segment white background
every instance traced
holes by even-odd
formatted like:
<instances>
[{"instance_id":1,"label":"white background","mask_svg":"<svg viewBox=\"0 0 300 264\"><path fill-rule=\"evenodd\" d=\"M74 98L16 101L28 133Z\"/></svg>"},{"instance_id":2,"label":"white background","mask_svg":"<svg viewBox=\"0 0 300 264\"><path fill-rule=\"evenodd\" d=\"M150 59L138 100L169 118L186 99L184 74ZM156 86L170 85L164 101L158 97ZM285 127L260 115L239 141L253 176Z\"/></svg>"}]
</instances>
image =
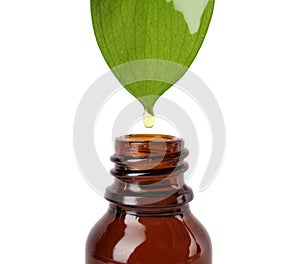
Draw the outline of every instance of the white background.
<instances>
[{"instance_id":1,"label":"white background","mask_svg":"<svg viewBox=\"0 0 300 264\"><path fill-rule=\"evenodd\" d=\"M300 170L299 166L300 132L299 118L300 108L299 78L300 58L299 14L300 3L293 0L279 1L275 0L253 1L228 0L217 1L214 16L205 42L192 68L210 87L222 108L227 128L227 148L223 166L214 184L205 193L198 193L192 204L193 211L209 231L213 242L215 264L228 263L234 264L267 263L299 263L300 227L299 203L300 199ZM82 178L75 162L72 145L72 126L77 106L82 96L91 83L108 69L98 49L93 35L88 1L57 1L18 0L0 2L0 65L1 69L0 82L0 165L1 172L0 187L1 214L0 221L0 263L45 263L84 263L84 249L86 236L93 225L105 211L107 204L104 199L91 190Z\"/></svg>"}]
</instances>

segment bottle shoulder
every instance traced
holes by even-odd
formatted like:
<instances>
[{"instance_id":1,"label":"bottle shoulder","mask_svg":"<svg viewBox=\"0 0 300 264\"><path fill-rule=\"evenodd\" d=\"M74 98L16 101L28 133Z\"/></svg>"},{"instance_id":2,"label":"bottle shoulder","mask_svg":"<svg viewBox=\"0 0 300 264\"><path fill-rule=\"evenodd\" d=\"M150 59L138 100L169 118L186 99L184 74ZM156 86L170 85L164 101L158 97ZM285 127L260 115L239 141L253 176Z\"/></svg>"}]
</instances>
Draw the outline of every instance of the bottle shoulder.
<instances>
[{"instance_id":1,"label":"bottle shoulder","mask_svg":"<svg viewBox=\"0 0 300 264\"><path fill-rule=\"evenodd\" d=\"M89 258L100 261L95 263L158 263L197 263L209 264L212 262L198 262L202 259L211 259L211 245L209 236L202 224L190 213L159 217L141 216L126 214L116 215L109 211L103 218L99 220L90 233L87 243L87 250ZM104 260L109 260L114 262L104 262ZM183 262L188 260L193 262ZM90 261L87 264L94 263Z\"/></svg>"}]
</instances>

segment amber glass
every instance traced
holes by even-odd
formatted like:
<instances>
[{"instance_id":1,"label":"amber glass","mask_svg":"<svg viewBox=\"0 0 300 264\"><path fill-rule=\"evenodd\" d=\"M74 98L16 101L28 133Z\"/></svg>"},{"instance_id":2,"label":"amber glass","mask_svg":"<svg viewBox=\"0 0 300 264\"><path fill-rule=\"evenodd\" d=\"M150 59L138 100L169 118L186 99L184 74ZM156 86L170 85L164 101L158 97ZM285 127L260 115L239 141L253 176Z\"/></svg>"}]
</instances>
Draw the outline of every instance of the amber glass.
<instances>
[{"instance_id":1,"label":"amber glass","mask_svg":"<svg viewBox=\"0 0 300 264\"><path fill-rule=\"evenodd\" d=\"M107 188L105 197L110 203L108 211L96 224L91 231L87 240L86 249L86 264L98 264L107 263L122 264L126 263L131 264L212 264L211 242L208 233L199 221L192 215L188 204L193 198L192 190L185 185L183 173L187 170L188 166L184 159L188 155L188 151L184 147L183 139L165 135L128 135L116 139L115 146L115 154L110 158L115 164L115 168L110 171L115 178L114 184Z\"/></svg>"}]
</instances>

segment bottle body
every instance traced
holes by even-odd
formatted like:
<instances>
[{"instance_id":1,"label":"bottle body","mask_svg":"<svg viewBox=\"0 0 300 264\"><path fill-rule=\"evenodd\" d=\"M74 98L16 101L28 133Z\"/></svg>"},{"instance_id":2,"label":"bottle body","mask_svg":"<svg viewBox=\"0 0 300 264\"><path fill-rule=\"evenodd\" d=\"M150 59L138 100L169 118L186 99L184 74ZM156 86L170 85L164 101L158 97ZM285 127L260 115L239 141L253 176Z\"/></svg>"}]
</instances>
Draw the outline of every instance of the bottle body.
<instances>
[{"instance_id":1,"label":"bottle body","mask_svg":"<svg viewBox=\"0 0 300 264\"><path fill-rule=\"evenodd\" d=\"M212 259L211 244L209 236L207 232L200 222L196 219L190 211L188 205L183 206L180 208L174 208L164 212L155 210L155 212L139 213L139 211L133 208L128 209L111 204L109 210L99 221L90 232L86 246L86 264L102 264L106 263L123 264L125 263L130 264L164 264L168 263L173 264L212 264Z\"/></svg>"}]
</instances>

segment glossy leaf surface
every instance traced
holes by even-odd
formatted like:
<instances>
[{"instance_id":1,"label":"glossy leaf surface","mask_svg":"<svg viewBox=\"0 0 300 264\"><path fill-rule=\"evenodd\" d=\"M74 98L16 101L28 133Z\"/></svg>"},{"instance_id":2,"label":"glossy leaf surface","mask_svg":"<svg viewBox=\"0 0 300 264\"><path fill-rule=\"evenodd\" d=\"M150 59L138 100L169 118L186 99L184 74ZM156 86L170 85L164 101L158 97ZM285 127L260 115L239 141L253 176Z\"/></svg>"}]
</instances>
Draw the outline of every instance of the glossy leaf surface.
<instances>
[{"instance_id":1,"label":"glossy leaf surface","mask_svg":"<svg viewBox=\"0 0 300 264\"><path fill-rule=\"evenodd\" d=\"M214 4L214 0L91 0L91 8L93 25L96 38L101 51L107 63L123 86L142 103L147 111L152 114L155 101L183 75L190 65L199 51L204 39L212 16ZM151 59L152 63L137 67L130 63L125 71L118 70L114 70L115 67L122 64L139 60L148 60ZM164 60L176 63L184 66L182 70L173 72L167 67L159 66L159 60ZM144 80L133 83L128 83L128 79L138 74L143 74ZM155 79L156 74L165 74L171 81L168 83Z\"/></svg>"}]
</instances>

